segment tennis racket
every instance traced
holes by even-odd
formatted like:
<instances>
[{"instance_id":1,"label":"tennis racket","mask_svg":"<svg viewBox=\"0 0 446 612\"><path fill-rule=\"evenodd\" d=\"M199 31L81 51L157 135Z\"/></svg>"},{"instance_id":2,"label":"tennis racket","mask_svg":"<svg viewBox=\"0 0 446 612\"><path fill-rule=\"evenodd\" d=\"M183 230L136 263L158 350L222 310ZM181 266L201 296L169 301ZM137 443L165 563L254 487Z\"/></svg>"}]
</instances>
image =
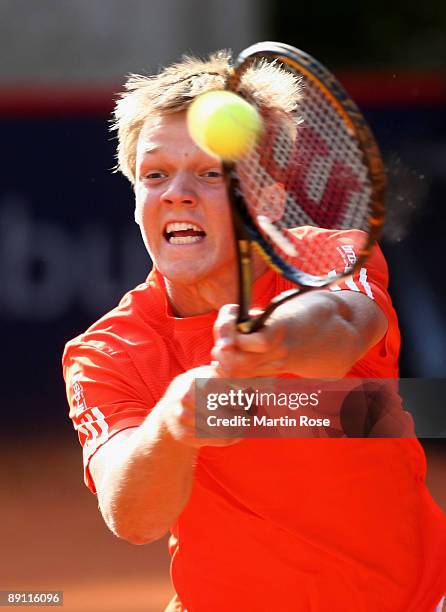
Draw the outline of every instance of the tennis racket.
<instances>
[{"instance_id":1,"label":"tennis racket","mask_svg":"<svg viewBox=\"0 0 446 612\"><path fill-rule=\"evenodd\" d=\"M307 53L282 43L264 42L249 47L238 55L225 88L243 96L243 74L257 62L274 62L297 77L301 83L302 99L296 114L279 112L257 105L265 128L254 146L234 163L224 162L223 167L232 211L238 254L239 276L239 330L248 333L258 330L279 305L299 294L331 285L360 270L378 238L384 221L385 171L379 150L371 131L356 105L331 73ZM253 249L257 249L269 265L297 287L278 295L260 315L250 316ZM347 254L344 264L339 270L339 253L332 240L327 240L327 232L314 232L313 240L307 241L304 236L312 228L339 230L340 244L345 230L346 244L354 243L354 251ZM302 228L296 232L291 228Z\"/></svg>"}]
</instances>

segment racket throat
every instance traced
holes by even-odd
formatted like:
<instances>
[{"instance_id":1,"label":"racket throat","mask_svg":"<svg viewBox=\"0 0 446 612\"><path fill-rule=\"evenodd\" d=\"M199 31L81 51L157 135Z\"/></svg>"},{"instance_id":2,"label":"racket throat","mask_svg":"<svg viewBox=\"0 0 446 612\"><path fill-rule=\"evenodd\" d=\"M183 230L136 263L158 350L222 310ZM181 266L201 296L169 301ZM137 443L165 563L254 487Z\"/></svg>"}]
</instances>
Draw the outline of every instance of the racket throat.
<instances>
[{"instance_id":1,"label":"racket throat","mask_svg":"<svg viewBox=\"0 0 446 612\"><path fill-rule=\"evenodd\" d=\"M250 320L249 311L251 303L252 293L252 275L251 252L251 248L250 241L246 238L238 239L239 261L239 311L238 322L240 331L244 331L243 324Z\"/></svg>"}]
</instances>

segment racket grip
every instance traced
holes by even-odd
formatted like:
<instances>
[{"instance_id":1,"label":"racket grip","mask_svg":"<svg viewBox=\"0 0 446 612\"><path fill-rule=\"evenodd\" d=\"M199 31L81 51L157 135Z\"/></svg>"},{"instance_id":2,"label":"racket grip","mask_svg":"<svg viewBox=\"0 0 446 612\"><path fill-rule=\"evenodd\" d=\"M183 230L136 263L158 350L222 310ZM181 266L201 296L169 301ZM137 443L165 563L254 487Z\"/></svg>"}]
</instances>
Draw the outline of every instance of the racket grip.
<instances>
[{"instance_id":1,"label":"racket grip","mask_svg":"<svg viewBox=\"0 0 446 612\"><path fill-rule=\"evenodd\" d=\"M250 320L249 311L252 294L252 278L251 261L250 242L246 239L238 239L238 249L239 255L238 259L239 265L239 308L238 323L240 331L242 331L241 326Z\"/></svg>"},{"instance_id":2,"label":"racket grip","mask_svg":"<svg viewBox=\"0 0 446 612\"><path fill-rule=\"evenodd\" d=\"M244 320L239 320L237 327L241 333L253 333L261 329L269 317L277 307L298 295L305 292L305 289L292 289L282 292L273 299L265 310L259 315L254 317L250 316Z\"/></svg>"}]
</instances>

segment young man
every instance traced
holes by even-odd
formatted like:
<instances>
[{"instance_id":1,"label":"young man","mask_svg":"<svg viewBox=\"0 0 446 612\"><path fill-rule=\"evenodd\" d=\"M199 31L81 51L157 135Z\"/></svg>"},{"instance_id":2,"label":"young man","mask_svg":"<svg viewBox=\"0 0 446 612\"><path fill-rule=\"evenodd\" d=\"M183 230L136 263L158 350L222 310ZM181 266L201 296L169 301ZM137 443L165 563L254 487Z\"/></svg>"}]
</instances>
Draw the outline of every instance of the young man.
<instances>
[{"instance_id":1,"label":"young man","mask_svg":"<svg viewBox=\"0 0 446 612\"><path fill-rule=\"evenodd\" d=\"M298 297L279 307L263 329L249 336L236 332L236 265L229 207L219 161L197 148L188 134L184 113L194 97L206 91L222 88L228 72L228 56L220 52L206 61L188 59L152 77L131 77L115 110L120 169L134 184L135 216L154 266L146 282L125 296L119 305L65 347L64 368L71 415L83 446L86 484L97 494L104 519L114 534L138 545L154 541L171 529L172 578L178 596L170 609L194 611L396 611L432 612L446 589L446 521L425 487L425 458L416 439L204 439L195 436L194 378L289 376L316 378L364 377L395 378L398 374L399 333L396 316L387 292L387 267L378 248L367 263L367 283L357 283L358 290L322 290ZM299 105L299 85L276 67L260 67L247 72L242 86L257 102L289 112ZM261 308L290 285L256 260L255 269L254 306Z\"/></svg>"}]
</instances>

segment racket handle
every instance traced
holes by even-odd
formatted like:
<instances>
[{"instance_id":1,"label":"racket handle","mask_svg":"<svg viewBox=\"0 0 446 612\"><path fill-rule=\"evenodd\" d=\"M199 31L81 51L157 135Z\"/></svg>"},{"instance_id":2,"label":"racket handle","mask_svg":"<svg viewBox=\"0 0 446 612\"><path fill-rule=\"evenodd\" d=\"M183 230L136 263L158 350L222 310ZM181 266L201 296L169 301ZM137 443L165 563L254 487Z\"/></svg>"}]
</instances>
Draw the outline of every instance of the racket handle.
<instances>
[{"instance_id":1,"label":"racket handle","mask_svg":"<svg viewBox=\"0 0 446 612\"><path fill-rule=\"evenodd\" d=\"M247 239L238 239L239 261L239 304L238 327L242 332L244 324L250 322L249 310L251 302L252 292L252 269L250 243Z\"/></svg>"},{"instance_id":2,"label":"racket handle","mask_svg":"<svg viewBox=\"0 0 446 612\"><path fill-rule=\"evenodd\" d=\"M278 295L272 300L267 308L260 315L253 317L249 315L247 319L241 320L239 316L239 322L237 326L238 330L242 333L253 333L259 330L277 307L289 300L302 293L305 293L305 288L299 289L291 289L283 292Z\"/></svg>"}]
</instances>

